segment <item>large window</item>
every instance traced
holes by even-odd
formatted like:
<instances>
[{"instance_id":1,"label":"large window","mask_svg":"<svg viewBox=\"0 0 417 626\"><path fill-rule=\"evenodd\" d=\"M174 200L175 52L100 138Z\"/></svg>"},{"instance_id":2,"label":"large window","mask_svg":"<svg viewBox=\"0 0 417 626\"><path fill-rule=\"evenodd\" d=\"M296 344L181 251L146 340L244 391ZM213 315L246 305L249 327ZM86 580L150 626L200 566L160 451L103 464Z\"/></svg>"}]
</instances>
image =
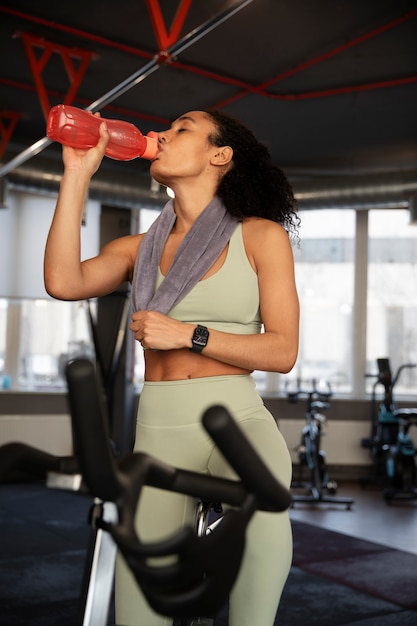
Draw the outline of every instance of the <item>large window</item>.
<instances>
[{"instance_id":1,"label":"large window","mask_svg":"<svg viewBox=\"0 0 417 626\"><path fill-rule=\"evenodd\" d=\"M365 373L376 373L376 358L390 358L393 373L404 363L417 363L417 228L409 225L409 214L407 210L356 212L345 210L301 210L300 246L294 249L297 286L301 305L300 344L299 356L292 372L286 376L255 371L255 379L261 394L283 392L284 382L295 378L325 380L330 382L335 393L361 397L372 388L372 379L365 379ZM81 355L95 358L86 304L77 302L60 302L45 298L9 298L0 296L0 387L22 391L37 389L65 390L63 365L70 356ZM396 393L417 394L417 368L402 371ZM134 382L139 390L143 382L143 354L140 344L134 342L135 357ZM147 230L157 214L153 211L140 211L140 231Z\"/></svg>"},{"instance_id":2,"label":"large window","mask_svg":"<svg viewBox=\"0 0 417 626\"><path fill-rule=\"evenodd\" d=\"M377 373L376 358L389 358L393 375L403 363L417 364L417 228L409 225L409 212L405 210L374 210L357 214L352 210L301 210L300 248L294 250L297 285L301 308L299 355L294 369L285 377L273 377L262 372L254 372L260 392L270 392L273 387L282 388L282 379L291 381L295 378L325 380L330 383L334 392L361 397L365 391L370 392L374 379L364 376ZM417 367L403 369L396 386L396 392L409 395L417 393ZM364 284L364 298L358 297ZM363 327L365 333L357 332L357 327ZM362 229L369 234L363 237Z\"/></svg>"}]
</instances>

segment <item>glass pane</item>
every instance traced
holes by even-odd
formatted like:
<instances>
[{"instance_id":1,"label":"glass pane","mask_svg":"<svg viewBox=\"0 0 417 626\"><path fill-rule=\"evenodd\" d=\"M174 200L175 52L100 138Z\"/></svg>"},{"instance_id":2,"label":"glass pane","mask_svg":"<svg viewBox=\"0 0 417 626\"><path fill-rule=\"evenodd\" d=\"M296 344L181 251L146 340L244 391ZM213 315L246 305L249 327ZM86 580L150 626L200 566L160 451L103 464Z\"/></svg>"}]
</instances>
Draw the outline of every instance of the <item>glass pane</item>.
<instances>
[{"instance_id":1,"label":"glass pane","mask_svg":"<svg viewBox=\"0 0 417 626\"><path fill-rule=\"evenodd\" d=\"M65 365L71 358L82 356L94 359L94 348L91 337L89 320L87 312L87 302L65 302L42 299L0 299L0 375L2 388L22 391L29 390L62 390L66 388L65 373Z\"/></svg>"},{"instance_id":2,"label":"glass pane","mask_svg":"<svg viewBox=\"0 0 417 626\"><path fill-rule=\"evenodd\" d=\"M310 210L300 212L301 223L300 234L301 240L299 248L294 250L297 286L301 310L299 355L295 366L288 378L298 377L305 381L313 379L329 381L334 392L350 392L352 388L351 367L352 318L354 286L354 260L355 212L350 210Z\"/></svg>"},{"instance_id":3,"label":"glass pane","mask_svg":"<svg viewBox=\"0 0 417 626\"><path fill-rule=\"evenodd\" d=\"M417 364L417 228L409 225L409 212L405 210L376 210L369 213L369 253L367 317L367 373L376 373L376 358L389 358L393 376L402 364ZM397 393L417 393L417 367L402 369L395 388ZM373 379L369 379L368 392L371 388Z\"/></svg>"}]
</instances>

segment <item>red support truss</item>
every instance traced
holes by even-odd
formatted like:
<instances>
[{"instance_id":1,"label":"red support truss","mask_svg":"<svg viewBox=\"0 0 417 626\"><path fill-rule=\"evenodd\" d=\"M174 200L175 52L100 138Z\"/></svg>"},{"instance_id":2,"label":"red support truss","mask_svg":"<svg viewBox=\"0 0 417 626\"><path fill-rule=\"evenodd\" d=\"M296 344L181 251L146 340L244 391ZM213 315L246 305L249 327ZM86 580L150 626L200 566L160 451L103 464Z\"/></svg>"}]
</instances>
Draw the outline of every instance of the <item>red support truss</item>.
<instances>
[{"instance_id":1,"label":"red support truss","mask_svg":"<svg viewBox=\"0 0 417 626\"><path fill-rule=\"evenodd\" d=\"M147 0L148 9L156 37L160 55L165 53L169 47L178 41L181 30L189 10L193 0L181 0L174 18L171 25L170 31L168 33L160 6L159 0Z\"/></svg>"},{"instance_id":2,"label":"red support truss","mask_svg":"<svg viewBox=\"0 0 417 626\"><path fill-rule=\"evenodd\" d=\"M47 119L51 106L49 100L47 90L43 80L42 73L51 57L54 53L59 55L63 62L70 85L70 87L64 99L64 104L71 104L73 101L90 62L94 55L93 52L68 47L44 40L45 39L24 33L20 33L24 44L25 50L30 66L40 100L42 109L45 119ZM35 50L40 50L41 54L36 55Z\"/></svg>"}]
</instances>

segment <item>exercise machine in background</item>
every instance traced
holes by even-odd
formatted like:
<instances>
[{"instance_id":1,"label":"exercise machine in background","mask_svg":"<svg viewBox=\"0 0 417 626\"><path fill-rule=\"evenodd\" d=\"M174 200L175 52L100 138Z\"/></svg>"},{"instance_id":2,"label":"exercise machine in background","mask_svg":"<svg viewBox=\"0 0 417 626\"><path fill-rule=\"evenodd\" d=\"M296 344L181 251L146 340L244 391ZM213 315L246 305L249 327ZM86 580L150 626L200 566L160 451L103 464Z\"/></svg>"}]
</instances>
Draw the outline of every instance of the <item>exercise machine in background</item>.
<instances>
[{"instance_id":1,"label":"exercise machine in background","mask_svg":"<svg viewBox=\"0 0 417 626\"><path fill-rule=\"evenodd\" d=\"M328 503L345 505L349 511L354 502L352 498L336 496L338 486L337 482L330 480L326 461L326 453L321 447L321 441L323 434L323 428L327 420L323 412L329 409L332 393L330 383L324 382L319 385L315 379L308 383L297 379L295 388L286 387L286 391L289 402L296 403L302 397L308 399L305 414L305 425L302 430L300 442L296 449L298 457L298 477L291 485L292 489L302 489L307 493L301 494L292 494L292 503L302 502L315 504Z\"/></svg>"},{"instance_id":2,"label":"exercise machine in background","mask_svg":"<svg viewBox=\"0 0 417 626\"><path fill-rule=\"evenodd\" d=\"M415 458L417 454L416 447L410 435L411 426L417 426L417 408L399 408L394 398L394 388L403 370L416 367L415 363L407 363L400 366L394 376L391 370L389 358L378 358L377 362L378 374L367 374L367 377L372 377L376 379L372 389L371 410L371 432L370 437L361 440L361 447L369 449L373 462L373 475L361 481L363 486L370 482L381 485L383 489L383 496L389 504L394 500L412 500L417 499L416 472ZM379 387L383 387L383 392L379 400L377 393Z\"/></svg>"}]
</instances>

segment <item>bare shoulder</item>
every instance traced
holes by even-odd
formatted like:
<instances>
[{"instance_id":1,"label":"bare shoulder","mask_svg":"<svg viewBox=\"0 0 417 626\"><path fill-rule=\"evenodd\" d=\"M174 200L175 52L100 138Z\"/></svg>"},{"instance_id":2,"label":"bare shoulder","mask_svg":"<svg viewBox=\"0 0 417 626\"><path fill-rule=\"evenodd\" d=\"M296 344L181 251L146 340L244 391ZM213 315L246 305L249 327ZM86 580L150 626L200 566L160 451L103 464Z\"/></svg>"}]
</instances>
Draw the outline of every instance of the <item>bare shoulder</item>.
<instances>
[{"instance_id":1,"label":"bare shoulder","mask_svg":"<svg viewBox=\"0 0 417 626\"><path fill-rule=\"evenodd\" d=\"M283 238L288 239L288 234L282 225L271 220L259 217L250 217L244 219L242 226L244 238L249 241L259 238L278 239Z\"/></svg>"},{"instance_id":2,"label":"bare shoulder","mask_svg":"<svg viewBox=\"0 0 417 626\"><path fill-rule=\"evenodd\" d=\"M258 259L264 257L269 257L284 254L292 253L290 238L287 232L281 224L267 219L255 217L251 217L244 220L242 226L243 239L247 255L252 265L256 268Z\"/></svg>"}]
</instances>

